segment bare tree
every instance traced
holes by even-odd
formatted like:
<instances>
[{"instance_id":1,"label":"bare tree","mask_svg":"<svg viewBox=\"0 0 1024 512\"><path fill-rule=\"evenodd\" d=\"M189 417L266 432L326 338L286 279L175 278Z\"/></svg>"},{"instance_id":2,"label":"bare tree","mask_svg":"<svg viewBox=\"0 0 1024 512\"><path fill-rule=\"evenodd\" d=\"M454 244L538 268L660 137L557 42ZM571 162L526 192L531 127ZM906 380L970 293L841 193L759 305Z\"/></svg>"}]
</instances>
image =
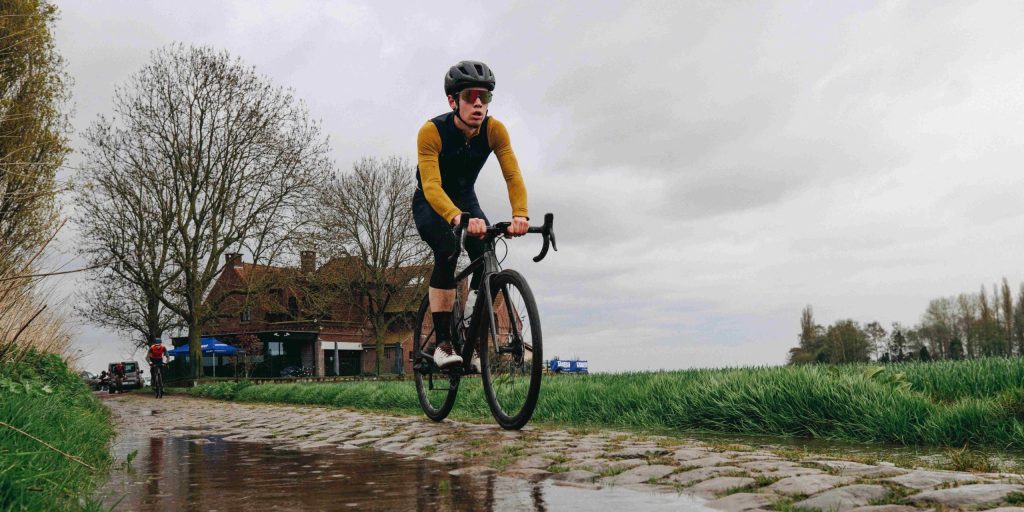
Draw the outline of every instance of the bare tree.
<instances>
[{"instance_id":1,"label":"bare tree","mask_svg":"<svg viewBox=\"0 0 1024 512\"><path fill-rule=\"evenodd\" d=\"M1017 347L1014 341L1014 314L1012 293L1007 280L1004 276L1002 283L1001 292L999 296L1000 300L1000 306L1002 310L1002 321L1006 345L1006 355L1012 355Z\"/></svg>"},{"instance_id":2,"label":"bare tree","mask_svg":"<svg viewBox=\"0 0 1024 512\"><path fill-rule=\"evenodd\" d=\"M946 358L949 351L949 345L955 336L955 325L953 310L954 304L952 299L940 298L930 301L926 310L922 316L921 323L917 330L920 334L929 344L929 351L932 356L942 359Z\"/></svg>"},{"instance_id":3,"label":"bare tree","mask_svg":"<svg viewBox=\"0 0 1024 512\"><path fill-rule=\"evenodd\" d=\"M161 302L161 297L167 295L169 286L179 278L180 271L171 264L171 249L174 242L172 214L158 208L155 192L141 177L149 173L149 169L139 168L131 148L130 133L114 131L102 118L85 134L90 146L85 151L85 162L76 191L78 212L76 219L82 234L78 252L92 267L93 286L81 292L83 300L77 310L80 315L95 323L126 334L134 338L136 346L144 346L167 330L181 326L181 319Z\"/></svg>"},{"instance_id":4,"label":"bare tree","mask_svg":"<svg viewBox=\"0 0 1024 512\"><path fill-rule=\"evenodd\" d=\"M979 337L979 343L983 354L987 356L997 356L1004 355L1004 341L998 319L999 312L999 308L990 303L987 295L985 286L981 285L978 297L979 309L978 329ZM998 303L998 296L994 296L993 302Z\"/></svg>"},{"instance_id":5,"label":"bare tree","mask_svg":"<svg viewBox=\"0 0 1024 512\"><path fill-rule=\"evenodd\" d=\"M1014 320L1013 325L1014 335L1017 342L1017 354L1023 356L1024 356L1024 282L1019 286L1018 295L1013 315Z\"/></svg>"},{"instance_id":6,"label":"bare tree","mask_svg":"<svg viewBox=\"0 0 1024 512\"><path fill-rule=\"evenodd\" d=\"M887 337L887 333L884 327L877 321L873 321L864 326L864 331L871 345L870 350L874 353L877 360L880 360L886 352Z\"/></svg>"},{"instance_id":7,"label":"bare tree","mask_svg":"<svg viewBox=\"0 0 1024 512\"><path fill-rule=\"evenodd\" d=\"M353 293L343 293L333 296L351 302L369 322L376 347L376 372L381 373L384 359L384 340L386 333L408 316L401 314L416 307L427 289L423 278L430 268L430 251L417 234L410 206L414 188L415 168L396 156L383 159L365 158L355 164L351 173L338 175L320 194L315 216L318 229L315 235L319 246L330 255L354 257L359 264L344 266L344 275L335 276L334 280L347 283Z\"/></svg>"},{"instance_id":8,"label":"bare tree","mask_svg":"<svg viewBox=\"0 0 1024 512\"><path fill-rule=\"evenodd\" d=\"M271 264L277 260L291 237L308 221L300 214L331 170L326 137L322 136L319 124L310 120L304 106L288 91L275 86L237 59L211 49L176 45L154 52L151 61L114 92L114 121L98 120L92 145L109 146L131 165L131 181L153 198L153 214L170 216L169 271L173 276L159 301L179 317L188 331L193 376L202 376L200 340L202 324L216 316L220 301L231 295L225 294L216 300L206 301L206 295L222 268L223 256L230 252L247 252L256 263Z\"/></svg>"},{"instance_id":9,"label":"bare tree","mask_svg":"<svg viewBox=\"0 0 1024 512\"><path fill-rule=\"evenodd\" d=\"M978 330L976 326L976 316L979 304L975 297L969 294L962 293L957 296L957 314L960 321L959 326L962 338L965 342L965 357L970 358L976 357L980 352L978 345Z\"/></svg>"},{"instance_id":10,"label":"bare tree","mask_svg":"<svg viewBox=\"0 0 1024 512\"><path fill-rule=\"evenodd\" d=\"M234 344L238 348L241 353L238 357L242 358L243 371L246 378L250 377L253 371L264 354L263 346L258 337L253 334L244 334L237 337Z\"/></svg>"}]
</instances>

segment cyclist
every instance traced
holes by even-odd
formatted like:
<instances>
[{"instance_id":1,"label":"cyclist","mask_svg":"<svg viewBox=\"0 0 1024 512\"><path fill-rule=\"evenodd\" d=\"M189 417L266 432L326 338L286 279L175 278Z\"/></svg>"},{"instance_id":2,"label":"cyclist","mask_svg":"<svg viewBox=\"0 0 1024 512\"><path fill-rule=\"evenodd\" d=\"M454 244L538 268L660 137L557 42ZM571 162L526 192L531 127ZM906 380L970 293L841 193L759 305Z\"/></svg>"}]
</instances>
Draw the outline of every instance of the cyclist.
<instances>
[{"instance_id":1,"label":"cyclist","mask_svg":"<svg viewBox=\"0 0 1024 512\"><path fill-rule=\"evenodd\" d=\"M153 343L149 348L146 358L149 362L151 367L151 385L155 388L158 384L158 378L160 388L158 391L158 399L163 393L162 369L165 363L166 351L161 339L155 338Z\"/></svg>"},{"instance_id":2,"label":"cyclist","mask_svg":"<svg viewBox=\"0 0 1024 512\"><path fill-rule=\"evenodd\" d=\"M118 362L113 366L112 375L113 385L110 389L110 393L122 393L123 391L122 386L125 375L125 366L123 362Z\"/></svg>"},{"instance_id":3,"label":"cyclist","mask_svg":"<svg viewBox=\"0 0 1024 512\"><path fill-rule=\"evenodd\" d=\"M442 368L460 364L464 361L452 348L452 311L455 295L455 264L448 260L458 249L452 228L459 225L461 211L470 212L470 218L466 227L468 236L465 248L472 259L485 252L481 239L486 233L487 219L475 194L474 184L481 169L492 152L496 155L507 187L513 218L507 234L520 237L528 231L527 191L505 127L500 121L487 115L496 81L492 71L484 62L466 60L457 63L448 70L444 80L444 88L451 111L430 119L420 128L417 138L417 189L413 195L412 208L418 233L433 251L434 265L429 284L429 299L437 344L433 356L435 363ZM471 289L477 288L483 269L479 268L472 276ZM479 372L479 358L474 354L471 366Z\"/></svg>"}]
</instances>

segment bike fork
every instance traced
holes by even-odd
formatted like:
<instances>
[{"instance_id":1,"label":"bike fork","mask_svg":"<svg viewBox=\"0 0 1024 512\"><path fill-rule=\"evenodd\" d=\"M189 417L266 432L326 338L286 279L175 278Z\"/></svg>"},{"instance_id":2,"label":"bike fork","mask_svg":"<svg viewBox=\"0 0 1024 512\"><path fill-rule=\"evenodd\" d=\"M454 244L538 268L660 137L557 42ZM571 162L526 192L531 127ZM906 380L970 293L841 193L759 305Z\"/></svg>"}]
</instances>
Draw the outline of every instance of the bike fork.
<instances>
[{"instance_id":1,"label":"bike fork","mask_svg":"<svg viewBox=\"0 0 1024 512\"><path fill-rule=\"evenodd\" d=\"M493 307L493 302L491 293L490 276L488 276L484 281L484 292L487 299L486 301L485 299L488 322L487 326L493 340L493 351L496 355L500 349L498 339L498 334L495 322L495 317Z\"/></svg>"}]
</instances>

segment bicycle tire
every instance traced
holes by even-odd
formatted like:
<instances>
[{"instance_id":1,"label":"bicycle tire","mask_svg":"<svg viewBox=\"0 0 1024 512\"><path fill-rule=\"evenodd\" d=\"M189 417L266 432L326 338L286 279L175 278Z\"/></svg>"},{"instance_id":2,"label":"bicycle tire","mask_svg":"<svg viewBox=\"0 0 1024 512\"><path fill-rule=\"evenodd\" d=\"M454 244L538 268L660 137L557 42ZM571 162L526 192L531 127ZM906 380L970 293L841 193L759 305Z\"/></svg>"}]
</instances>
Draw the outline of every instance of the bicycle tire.
<instances>
[{"instance_id":1,"label":"bicycle tire","mask_svg":"<svg viewBox=\"0 0 1024 512\"><path fill-rule=\"evenodd\" d=\"M429 295L424 298L418 311L413 331L413 367L414 377L418 398L422 409L428 418L436 422L443 421L450 413L454 405L457 395L460 378L456 376L451 376L440 373L436 366L430 360L420 359L419 355L424 348L431 345L433 338L432 319L426 321L430 310ZM438 383L443 383L446 379L448 383L448 390L436 389L430 390L431 382Z\"/></svg>"},{"instance_id":2,"label":"bicycle tire","mask_svg":"<svg viewBox=\"0 0 1024 512\"><path fill-rule=\"evenodd\" d=\"M484 394L493 416L501 427L508 430L518 430L527 424L534 412L539 397L543 368L542 336L539 315L534 297L525 279L515 270L505 270L491 276L491 301L499 346L509 348L509 352L495 354L490 321L481 321L477 331Z\"/></svg>"},{"instance_id":3,"label":"bicycle tire","mask_svg":"<svg viewBox=\"0 0 1024 512\"><path fill-rule=\"evenodd\" d=\"M163 386L162 371L161 367L155 365L151 367L151 372L153 376L153 380L152 384L154 389L153 390L156 398L160 399L164 395L163 390Z\"/></svg>"}]
</instances>

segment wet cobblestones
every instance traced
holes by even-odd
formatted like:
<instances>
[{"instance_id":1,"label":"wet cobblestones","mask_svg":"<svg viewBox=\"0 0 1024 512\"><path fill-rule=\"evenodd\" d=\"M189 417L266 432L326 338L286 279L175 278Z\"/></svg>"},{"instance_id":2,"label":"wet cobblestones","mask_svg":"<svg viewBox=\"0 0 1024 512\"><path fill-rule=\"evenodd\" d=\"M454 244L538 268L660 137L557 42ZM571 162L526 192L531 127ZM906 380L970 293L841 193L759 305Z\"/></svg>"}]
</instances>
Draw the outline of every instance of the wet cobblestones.
<instances>
[{"instance_id":1,"label":"wet cobblestones","mask_svg":"<svg viewBox=\"0 0 1024 512\"><path fill-rule=\"evenodd\" d=\"M144 395L122 395L106 401L120 418L133 418L155 409L152 416L125 422L119 428L138 428L173 436L223 436L225 440L272 444L283 449L306 451L333 447L371 449L452 464L452 475L493 474L534 482L548 479L556 484L599 488L612 486L695 495L709 500L705 505L722 510L766 510L802 507L825 510L853 510L992 509L1024 502L1024 476L1005 474L986 474L901 468L837 460L789 460L772 453L738 447L731 449L700 442L611 431L578 431L531 427L514 433L495 426L453 421L435 423L423 418L314 407L214 401L181 396L168 396L158 402Z\"/></svg>"}]
</instances>

